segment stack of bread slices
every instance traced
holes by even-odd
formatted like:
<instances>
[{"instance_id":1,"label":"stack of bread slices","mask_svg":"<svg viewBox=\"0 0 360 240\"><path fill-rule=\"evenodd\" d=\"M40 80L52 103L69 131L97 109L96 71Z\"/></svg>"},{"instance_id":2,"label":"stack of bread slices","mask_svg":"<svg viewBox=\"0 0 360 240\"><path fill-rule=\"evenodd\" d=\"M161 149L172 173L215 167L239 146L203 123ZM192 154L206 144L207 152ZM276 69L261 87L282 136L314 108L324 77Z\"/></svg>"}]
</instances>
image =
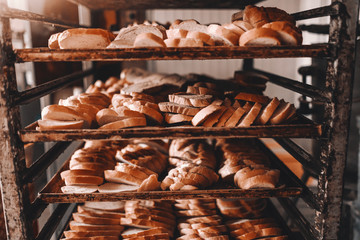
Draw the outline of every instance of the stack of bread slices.
<instances>
[{"instance_id":1,"label":"stack of bread slices","mask_svg":"<svg viewBox=\"0 0 360 240\"><path fill-rule=\"evenodd\" d=\"M275 219L271 218L257 218L255 219L236 219L226 222L226 226L229 228L230 234L234 239L249 240L257 239L276 240L286 240L290 238L286 235Z\"/></svg>"},{"instance_id":2,"label":"stack of bread slices","mask_svg":"<svg viewBox=\"0 0 360 240\"><path fill-rule=\"evenodd\" d=\"M216 202L217 206L221 213L224 218L231 219L237 219L258 218L264 216L264 210L266 209L267 203L266 199L216 199Z\"/></svg>"},{"instance_id":3,"label":"stack of bread slices","mask_svg":"<svg viewBox=\"0 0 360 240\"><path fill-rule=\"evenodd\" d=\"M163 146L163 143L160 143L152 141L148 141L146 142L138 142L133 144L129 144L125 147L117 151L116 155L117 161L125 161L148 169L160 175L166 170L168 163L168 151L167 146Z\"/></svg>"},{"instance_id":4,"label":"stack of bread slices","mask_svg":"<svg viewBox=\"0 0 360 240\"><path fill-rule=\"evenodd\" d=\"M165 120L168 124L186 124L191 122L193 126L218 127L248 127L252 125L279 124L291 121L296 116L296 110L293 104L288 103L283 100L278 100L276 97L272 99L266 96L245 92L241 92L236 95L233 100L226 98L222 100L214 97L218 94L212 84L207 84L212 88L189 86L186 93L177 93L169 95L169 102L162 102L158 104L161 112L164 112Z\"/></svg>"},{"instance_id":5,"label":"stack of bread slices","mask_svg":"<svg viewBox=\"0 0 360 240\"><path fill-rule=\"evenodd\" d=\"M162 26L155 23L151 23L145 22L142 24L136 24L121 29L115 39L107 48L134 48L139 47L137 48L146 47L165 47L164 41L162 40L166 39L166 29Z\"/></svg>"},{"instance_id":6,"label":"stack of bread slices","mask_svg":"<svg viewBox=\"0 0 360 240\"><path fill-rule=\"evenodd\" d=\"M237 186L242 189L263 188L275 188L279 181L280 170L272 169L268 158L261 150L254 141L239 139L227 139L225 140L218 140L217 145L222 155L223 160L218 172L224 181L234 181Z\"/></svg>"},{"instance_id":7,"label":"stack of bread slices","mask_svg":"<svg viewBox=\"0 0 360 240\"><path fill-rule=\"evenodd\" d=\"M115 164L115 157L116 149L108 146L103 146L99 147L88 144L88 146L86 145L82 148L74 152L74 153L71 157L69 164L69 170L62 171L60 175L62 179L65 183L65 186L61 187L62 192L67 193L90 193L98 191L98 186L104 182L104 170L114 168Z\"/></svg>"},{"instance_id":8,"label":"stack of bread slices","mask_svg":"<svg viewBox=\"0 0 360 240\"><path fill-rule=\"evenodd\" d=\"M116 77L112 76L113 77L110 77L104 82L100 80L97 80L94 84L90 84L88 88L86 89L86 93L93 93L100 92L105 93L112 97L114 94L119 93L120 93L120 90L125 87L132 84L131 82L128 82L124 79L120 79Z\"/></svg>"},{"instance_id":9,"label":"stack of bread slices","mask_svg":"<svg viewBox=\"0 0 360 240\"><path fill-rule=\"evenodd\" d=\"M117 163L114 170L104 170L105 180L109 182L99 187L99 192L108 192L135 191L143 191L160 190L160 183L158 180L158 174L144 167L133 164L129 162L130 163Z\"/></svg>"},{"instance_id":10,"label":"stack of bread slices","mask_svg":"<svg viewBox=\"0 0 360 240\"><path fill-rule=\"evenodd\" d=\"M64 231L64 240L81 240L85 239L90 240L118 240L125 227L120 224L120 218L125 217L124 210L124 202L85 202L85 205L78 205L77 212L74 212L72 216L73 218L69 225L69 230Z\"/></svg>"},{"instance_id":11,"label":"stack of bread slices","mask_svg":"<svg viewBox=\"0 0 360 240\"><path fill-rule=\"evenodd\" d=\"M229 239L227 233L228 232L227 227L223 225L221 216L217 215L217 209L216 204L214 199L187 199L185 200L176 200L175 209L176 207L176 214L179 218L178 223L178 227L179 235L178 240L206 239L215 240L225 240Z\"/></svg>"},{"instance_id":12,"label":"stack of bread slices","mask_svg":"<svg viewBox=\"0 0 360 240\"><path fill-rule=\"evenodd\" d=\"M103 109L97 113L96 118L97 122L101 129L118 129L130 127L136 127L150 125L157 125L162 123L163 117L159 111L159 108L152 96L146 94L133 92L128 95L126 94L114 94L111 100L111 105L109 108Z\"/></svg>"},{"instance_id":13,"label":"stack of bread slices","mask_svg":"<svg viewBox=\"0 0 360 240\"><path fill-rule=\"evenodd\" d=\"M110 98L106 95L101 93L83 93L77 96L72 96L66 99L60 99L58 104L51 105L47 106L43 109L41 113L42 119L38 120L39 130L71 129L91 128L96 126L96 115L98 111L109 106L110 102Z\"/></svg>"},{"instance_id":14,"label":"stack of bread slices","mask_svg":"<svg viewBox=\"0 0 360 240\"><path fill-rule=\"evenodd\" d=\"M214 157L214 151L205 140L173 140L170 146L169 151L170 163L174 168L169 170L168 174L162 182L161 185L162 190L170 189L171 191L182 190L188 190L203 189L212 185L217 182L219 177L215 172L216 160Z\"/></svg>"},{"instance_id":15,"label":"stack of bread slices","mask_svg":"<svg viewBox=\"0 0 360 240\"><path fill-rule=\"evenodd\" d=\"M125 204L125 216L120 219L120 224L128 227L122 234L122 239L132 240L136 240L140 239L144 240L151 239L169 239L173 237L174 229L176 225L176 218L173 212L172 207L173 202L164 200L162 201L138 200L140 201L127 201Z\"/></svg>"},{"instance_id":16,"label":"stack of bread slices","mask_svg":"<svg viewBox=\"0 0 360 240\"><path fill-rule=\"evenodd\" d=\"M293 17L284 11L280 9L272 7L259 7L248 5L244 10L234 14L232 17L232 23L240 27L245 31L241 36L239 42L239 46L251 46L255 45L262 46L287 45L302 45L302 33L300 29L296 27L295 21Z\"/></svg>"}]
</instances>

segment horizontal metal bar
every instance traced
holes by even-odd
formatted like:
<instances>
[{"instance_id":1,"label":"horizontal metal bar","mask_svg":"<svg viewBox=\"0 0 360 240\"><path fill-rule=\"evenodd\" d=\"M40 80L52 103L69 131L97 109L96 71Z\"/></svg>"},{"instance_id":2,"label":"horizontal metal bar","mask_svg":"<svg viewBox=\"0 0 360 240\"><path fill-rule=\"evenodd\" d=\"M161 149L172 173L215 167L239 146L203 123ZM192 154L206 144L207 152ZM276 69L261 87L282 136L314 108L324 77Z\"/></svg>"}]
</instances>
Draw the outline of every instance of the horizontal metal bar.
<instances>
[{"instance_id":1,"label":"horizontal metal bar","mask_svg":"<svg viewBox=\"0 0 360 240\"><path fill-rule=\"evenodd\" d=\"M311 85L302 83L291 79L267 72L256 69L255 69L251 70L264 75L268 77L270 82L299 93L319 101L323 101L328 102L330 101L330 97L327 93L326 91L322 90L321 89Z\"/></svg>"},{"instance_id":2,"label":"horizontal metal bar","mask_svg":"<svg viewBox=\"0 0 360 240\"><path fill-rule=\"evenodd\" d=\"M105 0L101 1L87 0L67 0L76 4L80 4L84 6L93 10L102 10L104 9L119 10L136 9L134 10L144 9L142 10L149 9L200 9L243 9L247 5L251 4L254 5L264 0L220 0L222 1L216 0L160 0L162 1L154 0L131 0L133 1L125 0Z\"/></svg>"},{"instance_id":3,"label":"horizontal metal bar","mask_svg":"<svg viewBox=\"0 0 360 240\"><path fill-rule=\"evenodd\" d=\"M339 14L339 3L334 3L334 4L317 8L312 9L304 11L291 14L294 18L296 20L303 20L313 18L322 17L326 16L335 15Z\"/></svg>"},{"instance_id":4,"label":"horizontal metal bar","mask_svg":"<svg viewBox=\"0 0 360 240\"><path fill-rule=\"evenodd\" d=\"M186 60L225 59L237 59L260 58L282 58L305 57L329 57L329 44L315 44L313 45L289 46L255 46L249 47L235 46L231 47L223 46L190 47L176 48L167 48L161 47L109 49L54 49L44 48L18 49L14 49L15 57L14 61L19 62L25 62L29 61L36 62L74 61L128 61L151 60Z\"/></svg>"},{"instance_id":5,"label":"horizontal metal bar","mask_svg":"<svg viewBox=\"0 0 360 240\"><path fill-rule=\"evenodd\" d=\"M276 125L258 125L247 127L236 127L232 128L214 127L193 127L185 126L180 128L178 127L144 127L130 128L115 130L96 129L48 130L39 131L35 130L20 130L20 137L23 142L38 142L61 141L84 140L120 140L139 139L148 140L169 138L170 139L182 138L193 139L216 138L232 138L236 137L243 138L272 138L277 137L300 138L317 138L322 136L322 126L318 124L312 124L292 123L294 124ZM301 118L300 114L297 118Z\"/></svg>"},{"instance_id":6,"label":"horizontal metal bar","mask_svg":"<svg viewBox=\"0 0 360 240\"><path fill-rule=\"evenodd\" d=\"M72 142L57 142L52 148L42 155L41 155L39 159L32 164L26 171L23 175L23 182L24 184L35 181L35 180L41 176L41 175L58 157L60 155L66 150L71 143Z\"/></svg>"},{"instance_id":7,"label":"horizontal metal bar","mask_svg":"<svg viewBox=\"0 0 360 240\"><path fill-rule=\"evenodd\" d=\"M93 73L95 73L94 72L93 68L89 70L76 72L56 79L50 81L30 89L18 93L15 97L15 104L20 105L28 104L29 103L41 97L51 93L55 91L65 87L73 82Z\"/></svg>"},{"instance_id":8,"label":"horizontal metal bar","mask_svg":"<svg viewBox=\"0 0 360 240\"><path fill-rule=\"evenodd\" d=\"M318 160L314 158L307 152L302 148L292 141L293 140L282 138L275 138L276 141L288 152L297 160L298 160L311 175L316 177L320 174L321 168L321 162Z\"/></svg>"},{"instance_id":9,"label":"horizontal metal bar","mask_svg":"<svg viewBox=\"0 0 360 240\"><path fill-rule=\"evenodd\" d=\"M299 27L302 31L306 31L311 33L324 34L329 34L329 25L327 24L312 24L308 25L299 25Z\"/></svg>"},{"instance_id":10,"label":"horizontal metal bar","mask_svg":"<svg viewBox=\"0 0 360 240\"><path fill-rule=\"evenodd\" d=\"M72 204L65 203L67 204L59 204L51 215L48 220L43 227L41 231L36 238L36 240L41 240L50 239L57 227L61 221L64 215L70 206Z\"/></svg>"},{"instance_id":11,"label":"horizontal metal bar","mask_svg":"<svg viewBox=\"0 0 360 240\"><path fill-rule=\"evenodd\" d=\"M4 4L0 4L0 16L3 17L7 18L18 19L27 20L35 22L40 22L42 23L65 28L88 28L88 26L80 25L66 22L56 19L31 12L18 9L9 8L5 5Z\"/></svg>"},{"instance_id":12,"label":"horizontal metal bar","mask_svg":"<svg viewBox=\"0 0 360 240\"><path fill-rule=\"evenodd\" d=\"M320 211L321 206L317 198L309 188L281 161L275 154L262 143L260 145L267 156L269 156L273 163L278 167L281 172L281 173L285 173L287 179L291 180L294 183L298 186L300 186L303 190L301 196L306 203L311 207L319 211Z\"/></svg>"},{"instance_id":13,"label":"horizontal metal bar","mask_svg":"<svg viewBox=\"0 0 360 240\"><path fill-rule=\"evenodd\" d=\"M297 223L297 226L299 226L301 230L301 232L304 236L306 240L315 240L320 239L316 237L318 234L314 228L301 213L290 199L286 198L278 198L278 200L287 213L291 218L291 219Z\"/></svg>"}]
</instances>

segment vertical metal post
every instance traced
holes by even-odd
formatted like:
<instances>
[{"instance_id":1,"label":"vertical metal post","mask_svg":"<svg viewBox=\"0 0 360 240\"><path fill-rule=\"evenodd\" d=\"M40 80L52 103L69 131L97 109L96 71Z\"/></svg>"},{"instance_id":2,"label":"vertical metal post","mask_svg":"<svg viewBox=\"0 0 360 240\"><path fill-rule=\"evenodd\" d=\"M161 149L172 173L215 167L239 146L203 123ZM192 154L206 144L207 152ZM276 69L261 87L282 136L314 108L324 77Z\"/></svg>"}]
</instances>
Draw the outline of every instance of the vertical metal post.
<instances>
[{"instance_id":1,"label":"vertical metal post","mask_svg":"<svg viewBox=\"0 0 360 240\"><path fill-rule=\"evenodd\" d=\"M0 61L0 173L2 200L8 239L30 239L32 235L32 224L26 220L24 210L29 203L27 186L22 184L20 174L25 167L25 158L23 145L18 135L18 130L21 128L20 121L19 107L13 105L13 97L17 90L14 64L12 61L12 53L11 32L9 19L5 18L0 18L0 50L1 54ZM0 0L0 4L6 4L7 0Z\"/></svg>"},{"instance_id":2,"label":"vertical metal post","mask_svg":"<svg viewBox=\"0 0 360 240\"><path fill-rule=\"evenodd\" d=\"M340 7L340 14L335 16L331 16L330 23L330 28L329 43L333 45L334 49L332 56L328 61L326 80L326 87L328 91L332 93L332 102L325 104L325 121L326 133L329 139L321 141L321 157L322 167L319 179L319 197L322 202L322 211L316 213L316 228L319 233L319 239L342 239L340 235L340 225L343 190L343 180L346 161L346 154L350 116L354 66L355 52L356 26L359 4L358 0L332 0L334 7Z\"/></svg>"}]
</instances>

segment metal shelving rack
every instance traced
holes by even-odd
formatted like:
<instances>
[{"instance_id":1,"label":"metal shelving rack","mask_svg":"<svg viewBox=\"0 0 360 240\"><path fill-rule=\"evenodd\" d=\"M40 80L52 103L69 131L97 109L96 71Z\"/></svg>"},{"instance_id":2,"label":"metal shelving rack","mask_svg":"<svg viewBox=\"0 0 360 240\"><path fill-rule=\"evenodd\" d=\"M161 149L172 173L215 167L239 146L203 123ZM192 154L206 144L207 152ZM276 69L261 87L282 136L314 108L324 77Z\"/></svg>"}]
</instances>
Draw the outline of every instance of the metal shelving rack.
<instances>
[{"instance_id":1,"label":"metal shelving rack","mask_svg":"<svg viewBox=\"0 0 360 240\"><path fill-rule=\"evenodd\" d=\"M273 83L322 102L325 107L325 120L321 124L321 129L315 128L313 135L271 135L271 129L266 137L275 137L279 144L297 159L303 166L305 170L319 177L318 194L313 193L290 172L286 174L302 186L301 196L308 205L316 211L315 223L308 222L297 208L294 202L287 198L278 199L291 218L297 222L305 239L339 239L343 189L343 182L352 95L356 33L359 5L357 0L333 0L331 5L293 14L296 20L308 19L330 15L329 40L328 44L293 47L248 48L238 47L229 48L223 47L192 49L112 50L72 50L26 49L12 50L9 18L16 18L69 28L80 26L28 12L8 8L5 0L0 0L0 49L1 53L0 64L0 165L1 187L8 239L49 239L71 204L65 203L58 205L38 235L34 237L32 224L41 214L48 204L39 197L30 202L28 184L32 182L70 145L68 141L88 139L109 139L108 133L95 130L86 135L70 130L70 134L62 132L42 133L38 136L30 130L21 129L20 120L19 105L27 103L53 92L67 84L94 73L93 69L65 76L23 92L17 91L14 63L26 61L99 61L174 59L262 58L291 57L315 57L327 59L326 89L322 89L273 74L256 70L269 76ZM254 4L261 1L245 0L241 1L229 0L225 1L185 0L180 1L170 0L162 1L144 0L131 1L119 0L70 0L91 9L130 9L139 8L143 9L162 8L241 8L248 4ZM48 141L57 140L56 144L29 167L25 165L24 141ZM321 144L321 159L316 159L293 142L287 137L304 137L318 139ZM230 137L230 130L208 129L215 137ZM250 134L246 129L237 131L236 137L260 137L254 133ZM185 136L178 131L170 132L168 138L191 137L191 131ZM150 139L163 138L164 128L161 133L150 135ZM123 139L126 133L114 132L116 139ZM133 138L139 138L135 130ZM63 202L58 199L49 202ZM106 196L101 200L112 199ZM208 197L202 193L198 193L203 197Z\"/></svg>"}]
</instances>

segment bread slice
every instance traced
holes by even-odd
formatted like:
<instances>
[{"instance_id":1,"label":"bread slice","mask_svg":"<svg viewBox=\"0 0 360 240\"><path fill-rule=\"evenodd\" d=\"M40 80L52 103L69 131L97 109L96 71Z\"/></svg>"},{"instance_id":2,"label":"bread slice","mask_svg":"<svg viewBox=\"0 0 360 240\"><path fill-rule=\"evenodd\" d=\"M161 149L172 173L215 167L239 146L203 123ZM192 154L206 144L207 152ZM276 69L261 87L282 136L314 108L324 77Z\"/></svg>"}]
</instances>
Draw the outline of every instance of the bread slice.
<instances>
[{"instance_id":1,"label":"bread slice","mask_svg":"<svg viewBox=\"0 0 360 240\"><path fill-rule=\"evenodd\" d=\"M120 220L118 219L113 218L95 217L79 213L73 213L72 216L75 222L90 224L99 225L115 225L119 224Z\"/></svg>"},{"instance_id":2,"label":"bread slice","mask_svg":"<svg viewBox=\"0 0 360 240\"><path fill-rule=\"evenodd\" d=\"M168 39L177 38L186 38L186 37L188 33L188 31L184 29L170 29L166 30L167 37Z\"/></svg>"},{"instance_id":3,"label":"bread slice","mask_svg":"<svg viewBox=\"0 0 360 240\"><path fill-rule=\"evenodd\" d=\"M84 207L100 210L104 211L119 212L123 212L124 210L125 203L122 201L116 201L114 202L108 201L104 202L86 202L84 203Z\"/></svg>"},{"instance_id":4,"label":"bread slice","mask_svg":"<svg viewBox=\"0 0 360 240\"><path fill-rule=\"evenodd\" d=\"M114 108L114 110L119 116L128 118L129 117L145 117L145 115L139 112L131 110L128 107L124 106L121 106Z\"/></svg>"},{"instance_id":5,"label":"bread slice","mask_svg":"<svg viewBox=\"0 0 360 240\"><path fill-rule=\"evenodd\" d=\"M128 105L128 107L130 110L137 111L144 114L147 118L149 120L154 123L159 124L161 124L163 121L163 117L159 111L147 106L136 104L132 104Z\"/></svg>"},{"instance_id":6,"label":"bread slice","mask_svg":"<svg viewBox=\"0 0 360 240\"><path fill-rule=\"evenodd\" d=\"M113 170L106 170L104 171L105 179L110 182L121 183L135 186L139 186L142 184L143 180L124 172L121 172Z\"/></svg>"},{"instance_id":7,"label":"bread slice","mask_svg":"<svg viewBox=\"0 0 360 240\"><path fill-rule=\"evenodd\" d=\"M188 210L208 209L216 209L216 205L215 202L211 202L207 203L198 204L184 203L178 203L174 204L175 208L179 209Z\"/></svg>"},{"instance_id":8,"label":"bread slice","mask_svg":"<svg viewBox=\"0 0 360 240\"><path fill-rule=\"evenodd\" d=\"M58 37L58 43L61 49L93 49L106 48L114 38L113 34L107 30L91 28L76 28L72 29L68 29L62 32Z\"/></svg>"},{"instance_id":9,"label":"bread slice","mask_svg":"<svg viewBox=\"0 0 360 240\"><path fill-rule=\"evenodd\" d=\"M283 21L289 22L291 24L295 26L296 23L294 17L289 14L285 11L277 8L275 7L266 7L265 9L266 13L269 18L270 22Z\"/></svg>"},{"instance_id":10,"label":"bread slice","mask_svg":"<svg viewBox=\"0 0 360 240\"><path fill-rule=\"evenodd\" d=\"M241 20L237 20L232 22L235 26L237 26L243 30L245 32L250 30L254 28L251 24L245 21ZM242 35L241 33L240 37Z\"/></svg>"},{"instance_id":11,"label":"bread slice","mask_svg":"<svg viewBox=\"0 0 360 240\"><path fill-rule=\"evenodd\" d=\"M183 235L175 239L178 240L200 240L204 239L202 238L197 234L185 234L187 235Z\"/></svg>"},{"instance_id":12,"label":"bread slice","mask_svg":"<svg viewBox=\"0 0 360 240\"><path fill-rule=\"evenodd\" d=\"M65 237L68 238L88 237L105 236L116 236L116 237L120 236L120 235L119 231L106 230L102 231L99 230L95 231L81 231L69 230L63 232Z\"/></svg>"},{"instance_id":13,"label":"bread slice","mask_svg":"<svg viewBox=\"0 0 360 240\"><path fill-rule=\"evenodd\" d=\"M48 47L51 49L59 49L60 47L58 42L58 38L61 33L61 32L53 34L52 34L48 40Z\"/></svg>"},{"instance_id":14,"label":"bread slice","mask_svg":"<svg viewBox=\"0 0 360 240\"><path fill-rule=\"evenodd\" d=\"M239 41L239 35L238 35L231 30L228 29L222 26L215 24L210 24L207 29L208 33L212 35L215 39L215 44L218 45L224 45L231 46L238 45Z\"/></svg>"},{"instance_id":15,"label":"bread slice","mask_svg":"<svg viewBox=\"0 0 360 240\"><path fill-rule=\"evenodd\" d=\"M120 238L117 236L93 236L89 237L74 237L62 239L59 240L117 240Z\"/></svg>"},{"instance_id":16,"label":"bread slice","mask_svg":"<svg viewBox=\"0 0 360 240\"><path fill-rule=\"evenodd\" d=\"M191 122L191 121L193 117L191 116L181 114L177 114L165 113L164 115L166 124L167 123L170 124L182 123Z\"/></svg>"},{"instance_id":17,"label":"bread slice","mask_svg":"<svg viewBox=\"0 0 360 240\"><path fill-rule=\"evenodd\" d=\"M200 32L207 33L207 28L205 25L199 24L200 23L193 19L188 19L190 20L183 20L185 21L179 20L175 20L171 25L169 29L183 29L189 31L198 31Z\"/></svg>"},{"instance_id":18,"label":"bread slice","mask_svg":"<svg viewBox=\"0 0 360 240\"><path fill-rule=\"evenodd\" d=\"M175 103L182 105L184 105L196 107L205 107L211 104L212 100L212 96L210 95L204 95L178 94L173 94L169 95L169 101Z\"/></svg>"},{"instance_id":19,"label":"bread slice","mask_svg":"<svg viewBox=\"0 0 360 240\"><path fill-rule=\"evenodd\" d=\"M49 120L68 121L84 121L88 122L88 119L87 119L81 114L69 107L55 104L56 105L51 105L47 106L42 110L41 115L43 120Z\"/></svg>"},{"instance_id":20,"label":"bread slice","mask_svg":"<svg viewBox=\"0 0 360 240\"><path fill-rule=\"evenodd\" d=\"M169 237L169 233L157 233L155 234L148 235L142 236L141 236L130 238L124 238L124 240L166 240L170 239Z\"/></svg>"},{"instance_id":21,"label":"bread slice","mask_svg":"<svg viewBox=\"0 0 360 240\"><path fill-rule=\"evenodd\" d=\"M132 238L136 237L145 236L162 233L167 233L167 230L163 228L159 227L155 227L155 228L148 229L134 228L130 228L125 230L121 235L124 238Z\"/></svg>"},{"instance_id":22,"label":"bread slice","mask_svg":"<svg viewBox=\"0 0 360 240\"><path fill-rule=\"evenodd\" d=\"M98 185L102 184L104 180L102 177L94 176L79 175L77 176L69 176L65 177L65 184L69 186L94 185Z\"/></svg>"},{"instance_id":23,"label":"bread slice","mask_svg":"<svg viewBox=\"0 0 360 240\"><path fill-rule=\"evenodd\" d=\"M157 178L157 174L154 172L144 167L136 165L132 165L125 163L120 163L118 162L115 168L115 170L122 172L124 172L136 177L137 178L144 180L150 176L151 175L155 175Z\"/></svg>"},{"instance_id":24,"label":"bread slice","mask_svg":"<svg viewBox=\"0 0 360 240\"><path fill-rule=\"evenodd\" d=\"M202 40L193 38L173 38L169 39L165 39L164 42L167 48L168 47L203 47L203 45L204 45Z\"/></svg>"},{"instance_id":25,"label":"bread slice","mask_svg":"<svg viewBox=\"0 0 360 240\"><path fill-rule=\"evenodd\" d=\"M297 28L297 27L286 21L276 21L278 22L274 22L268 23L263 25L262 28L269 28L278 32L279 34L282 45L288 45L292 46L301 45L303 40L302 37L301 30Z\"/></svg>"},{"instance_id":26,"label":"bread slice","mask_svg":"<svg viewBox=\"0 0 360 240\"><path fill-rule=\"evenodd\" d=\"M280 36L278 32L273 30L269 28L255 28L246 32L240 37L239 44L241 46L277 46L281 45Z\"/></svg>"},{"instance_id":27,"label":"bread slice","mask_svg":"<svg viewBox=\"0 0 360 240\"><path fill-rule=\"evenodd\" d=\"M133 118L128 118L121 120L109 123L104 125L99 128L101 129L119 129L133 127L146 126L146 118L140 117L131 117Z\"/></svg>"},{"instance_id":28,"label":"bread slice","mask_svg":"<svg viewBox=\"0 0 360 240\"><path fill-rule=\"evenodd\" d=\"M124 228L125 227L119 224L117 225L99 225L91 224L81 223L74 221L70 221L69 226L71 230L82 231L98 231L96 230L105 231L103 230L118 231L120 234L123 230Z\"/></svg>"},{"instance_id":29,"label":"bread slice","mask_svg":"<svg viewBox=\"0 0 360 240\"><path fill-rule=\"evenodd\" d=\"M233 32L238 35L239 38L245 31L241 28L233 23L229 23L227 24L223 24L222 26L227 29L231 30Z\"/></svg>"},{"instance_id":30,"label":"bread slice","mask_svg":"<svg viewBox=\"0 0 360 240\"><path fill-rule=\"evenodd\" d=\"M64 193L70 193L83 194L87 194L96 192L98 188L98 185L84 185L82 186L63 186L61 187L61 191Z\"/></svg>"},{"instance_id":31,"label":"bread slice","mask_svg":"<svg viewBox=\"0 0 360 240\"><path fill-rule=\"evenodd\" d=\"M231 107L227 107L225 111L221 116L218 121L215 125L215 127L224 127L225 125L225 124L230 117L234 114L235 110L234 108L230 106Z\"/></svg>"},{"instance_id":32,"label":"bread slice","mask_svg":"<svg viewBox=\"0 0 360 240\"><path fill-rule=\"evenodd\" d=\"M253 123L260 112L261 110L262 105L261 104L256 102L252 107L250 111L241 119L237 126L238 127L248 127Z\"/></svg>"},{"instance_id":33,"label":"bread slice","mask_svg":"<svg viewBox=\"0 0 360 240\"><path fill-rule=\"evenodd\" d=\"M170 229L169 225L158 221L143 219L122 218L121 218L120 220L120 224L122 225L134 227L144 228L149 229L155 227L159 227L169 230L167 231L172 231L172 229Z\"/></svg>"},{"instance_id":34,"label":"bread slice","mask_svg":"<svg viewBox=\"0 0 360 240\"><path fill-rule=\"evenodd\" d=\"M293 105L282 100L281 100L279 105L278 107L273 114L269 121L270 121L271 124L279 124L286 120L291 113L293 108L294 108Z\"/></svg>"},{"instance_id":35,"label":"bread slice","mask_svg":"<svg viewBox=\"0 0 360 240\"><path fill-rule=\"evenodd\" d=\"M260 175L254 176L248 179L247 178L244 182L238 183L240 184L239 187L243 189L265 188L275 188L277 183L273 176L266 174L262 175Z\"/></svg>"},{"instance_id":36,"label":"bread slice","mask_svg":"<svg viewBox=\"0 0 360 240\"><path fill-rule=\"evenodd\" d=\"M166 47L165 43L164 43L163 39L150 32L145 32L147 33L142 33L136 36L134 43L134 47L136 48L151 47Z\"/></svg>"},{"instance_id":37,"label":"bread slice","mask_svg":"<svg viewBox=\"0 0 360 240\"><path fill-rule=\"evenodd\" d=\"M233 113L231 117L225 122L225 127L235 127L237 125L241 118L246 112L246 110L244 108L240 107L238 107Z\"/></svg>"},{"instance_id":38,"label":"bread slice","mask_svg":"<svg viewBox=\"0 0 360 240\"><path fill-rule=\"evenodd\" d=\"M120 40L124 40L130 43L134 44L136 38L139 34L146 33L151 33L162 39L166 38L166 29L160 26L154 26L150 25L140 24L141 25L130 26L132 27L123 28L123 30L119 32L120 33L116 36L115 41Z\"/></svg>"},{"instance_id":39,"label":"bread slice","mask_svg":"<svg viewBox=\"0 0 360 240\"><path fill-rule=\"evenodd\" d=\"M210 240L227 240L230 238L226 235L217 235L219 236L209 237L206 239Z\"/></svg>"},{"instance_id":40,"label":"bread slice","mask_svg":"<svg viewBox=\"0 0 360 240\"><path fill-rule=\"evenodd\" d=\"M176 212L176 215L180 217L193 217L204 216L208 216L215 215L216 214L216 210L212 210L210 209L204 210L199 209L195 210L180 210Z\"/></svg>"},{"instance_id":41,"label":"bread slice","mask_svg":"<svg viewBox=\"0 0 360 240\"><path fill-rule=\"evenodd\" d=\"M203 43L209 46L214 46L215 44L215 42L211 36L203 32L195 31L191 31L187 33L186 38L190 38L197 39L201 40Z\"/></svg>"},{"instance_id":42,"label":"bread slice","mask_svg":"<svg viewBox=\"0 0 360 240\"><path fill-rule=\"evenodd\" d=\"M82 129L85 124L83 123L85 122L84 120L72 121L52 120L39 120L37 121L39 128L39 130L42 131L49 130L68 129Z\"/></svg>"},{"instance_id":43,"label":"bread slice","mask_svg":"<svg viewBox=\"0 0 360 240\"><path fill-rule=\"evenodd\" d=\"M228 108L224 106L220 106L220 109L217 111L213 113L204 121L203 126L206 127L211 127L215 125L220 119L221 117L227 109Z\"/></svg>"},{"instance_id":44,"label":"bread slice","mask_svg":"<svg viewBox=\"0 0 360 240\"><path fill-rule=\"evenodd\" d=\"M261 95L249 93L243 92L239 92L235 97L235 99L244 101L255 102L263 104L268 104L270 100L269 97Z\"/></svg>"},{"instance_id":45,"label":"bread slice","mask_svg":"<svg viewBox=\"0 0 360 240\"><path fill-rule=\"evenodd\" d=\"M193 116L200 111L200 108L192 107L193 106L181 105L176 103L168 102L160 102L158 105L160 109L160 111L164 112L168 112L176 114L191 116Z\"/></svg>"},{"instance_id":46,"label":"bread slice","mask_svg":"<svg viewBox=\"0 0 360 240\"><path fill-rule=\"evenodd\" d=\"M141 183L140 187L136 190L139 192L144 191L153 191L160 190L160 182L158 181L157 174L153 174L151 175Z\"/></svg>"},{"instance_id":47,"label":"bread slice","mask_svg":"<svg viewBox=\"0 0 360 240\"><path fill-rule=\"evenodd\" d=\"M81 214L90 216L95 217L102 217L107 218L120 219L121 217L125 217L125 214L123 213L118 213L114 211L108 211L96 209L84 206L85 205L78 205L77 208L77 212Z\"/></svg>"},{"instance_id":48,"label":"bread slice","mask_svg":"<svg viewBox=\"0 0 360 240\"><path fill-rule=\"evenodd\" d=\"M97 112L96 116L96 120L100 127L106 124L124 119L124 117L120 116L117 112L113 110L108 108L105 108Z\"/></svg>"},{"instance_id":49,"label":"bread slice","mask_svg":"<svg viewBox=\"0 0 360 240\"><path fill-rule=\"evenodd\" d=\"M99 171L94 170L90 170L79 169L75 170L66 170L61 172L60 175L62 180L65 180L66 177L73 176L85 175L88 176L97 176L102 177L103 175L103 171L97 170Z\"/></svg>"},{"instance_id":50,"label":"bread slice","mask_svg":"<svg viewBox=\"0 0 360 240\"><path fill-rule=\"evenodd\" d=\"M262 124L266 124L269 120L279 105L280 103L280 102L276 97L274 98L273 98L259 114L258 123Z\"/></svg>"},{"instance_id":51,"label":"bread slice","mask_svg":"<svg viewBox=\"0 0 360 240\"><path fill-rule=\"evenodd\" d=\"M200 125L212 114L216 112L221 110L223 107L211 104L211 105L208 106L199 111L193 118L192 120L192 124L195 126L199 126Z\"/></svg>"},{"instance_id":52,"label":"bread slice","mask_svg":"<svg viewBox=\"0 0 360 240\"><path fill-rule=\"evenodd\" d=\"M122 184L114 183L106 183L102 185L101 184L98 188L98 191L101 193L111 193L128 192L133 192L138 190L139 188L138 186Z\"/></svg>"}]
</instances>

